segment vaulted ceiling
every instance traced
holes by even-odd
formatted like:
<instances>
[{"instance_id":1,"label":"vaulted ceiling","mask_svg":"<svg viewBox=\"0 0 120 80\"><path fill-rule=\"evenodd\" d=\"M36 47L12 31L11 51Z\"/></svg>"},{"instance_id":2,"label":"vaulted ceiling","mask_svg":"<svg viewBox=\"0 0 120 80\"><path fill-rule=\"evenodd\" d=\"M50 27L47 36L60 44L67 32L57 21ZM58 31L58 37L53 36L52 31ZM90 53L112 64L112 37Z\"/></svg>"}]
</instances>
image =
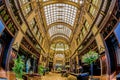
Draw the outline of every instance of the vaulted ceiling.
<instances>
[{"instance_id":1,"label":"vaulted ceiling","mask_svg":"<svg viewBox=\"0 0 120 80\"><path fill-rule=\"evenodd\" d=\"M69 49L69 44L73 37L75 29L77 26L78 21L79 19L80 11L82 6L81 5L83 4L83 0L41 0L40 3L41 7L39 8L41 8L42 18L45 26L44 26L46 30L48 38L49 42L50 40L52 50L56 50L56 49L60 50L65 50L67 45ZM58 47L59 45L59 49ZM57 48L55 49L53 48ZM63 47L60 47L61 46Z\"/></svg>"}]
</instances>

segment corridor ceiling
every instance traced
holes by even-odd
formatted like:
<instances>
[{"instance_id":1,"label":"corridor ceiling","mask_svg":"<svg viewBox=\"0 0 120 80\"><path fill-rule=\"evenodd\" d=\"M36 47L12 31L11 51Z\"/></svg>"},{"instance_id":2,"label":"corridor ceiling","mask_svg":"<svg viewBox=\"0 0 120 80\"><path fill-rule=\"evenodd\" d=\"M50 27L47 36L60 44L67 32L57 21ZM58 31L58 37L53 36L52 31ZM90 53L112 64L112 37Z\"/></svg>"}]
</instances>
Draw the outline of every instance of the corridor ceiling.
<instances>
[{"instance_id":1,"label":"corridor ceiling","mask_svg":"<svg viewBox=\"0 0 120 80\"><path fill-rule=\"evenodd\" d=\"M78 16L79 16L80 11L82 2L84 1L81 0L41 0L40 3L40 4L42 8L41 10L42 16L44 20L43 19L45 26L45 28L49 37L48 37L51 42L55 40L58 41L66 40L69 43L72 38L74 34L74 31L77 25L76 25L79 18Z\"/></svg>"}]
</instances>

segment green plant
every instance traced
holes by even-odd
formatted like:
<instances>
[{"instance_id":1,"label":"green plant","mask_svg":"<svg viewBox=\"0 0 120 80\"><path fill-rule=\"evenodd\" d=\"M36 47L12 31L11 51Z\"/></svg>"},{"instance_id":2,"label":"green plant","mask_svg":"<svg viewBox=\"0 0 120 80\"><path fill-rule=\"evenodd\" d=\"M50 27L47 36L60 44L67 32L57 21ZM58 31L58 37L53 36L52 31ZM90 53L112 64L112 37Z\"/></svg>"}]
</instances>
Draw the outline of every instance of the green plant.
<instances>
[{"instance_id":1,"label":"green plant","mask_svg":"<svg viewBox=\"0 0 120 80\"><path fill-rule=\"evenodd\" d=\"M91 65L91 78L92 80L93 72L93 62L97 60L99 57L98 53L94 51L89 51L88 53L82 56L82 62L86 63Z\"/></svg>"},{"instance_id":2,"label":"green plant","mask_svg":"<svg viewBox=\"0 0 120 80\"><path fill-rule=\"evenodd\" d=\"M15 71L16 77L21 79L23 74L24 74L23 70L25 65L24 64L23 60L22 60L21 56L18 56L18 58L14 59L14 67L12 68L13 70L14 73Z\"/></svg>"},{"instance_id":3,"label":"green plant","mask_svg":"<svg viewBox=\"0 0 120 80\"><path fill-rule=\"evenodd\" d=\"M58 66L57 71L61 71L62 69L63 68L59 67Z\"/></svg>"},{"instance_id":4,"label":"green plant","mask_svg":"<svg viewBox=\"0 0 120 80\"><path fill-rule=\"evenodd\" d=\"M44 73L44 66L40 65L38 67L38 73L41 75L45 74Z\"/></svg>"},{"instance_id":5,"label":"green plant","mask_svg":"<svg viewBox=\"0 0 120 80\"><path fill-rule=\"evenodd\" d=\"M90 64L97 60L99 56L97 52L93 51L89 51L88 53L83 55L82 58L82 62L85 63Z\"/></svg>"}]
</instances>

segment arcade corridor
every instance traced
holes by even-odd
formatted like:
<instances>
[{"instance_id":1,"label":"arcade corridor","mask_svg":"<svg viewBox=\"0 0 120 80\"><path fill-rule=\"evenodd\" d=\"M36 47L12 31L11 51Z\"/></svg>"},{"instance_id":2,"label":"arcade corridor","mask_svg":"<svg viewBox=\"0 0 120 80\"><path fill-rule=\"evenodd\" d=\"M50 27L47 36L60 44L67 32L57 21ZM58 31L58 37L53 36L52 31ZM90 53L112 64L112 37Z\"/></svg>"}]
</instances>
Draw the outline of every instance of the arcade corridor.
<instances>
[{"instance_id":1,"label":"arcade corridor","mask_svg":"<svg viewBox=\"0 0 120 80\"><path fill-rule=\"evenodd\" d=\"M0 0L0 80L120 80L120 0Z\"/></svg>"}]
</instances>

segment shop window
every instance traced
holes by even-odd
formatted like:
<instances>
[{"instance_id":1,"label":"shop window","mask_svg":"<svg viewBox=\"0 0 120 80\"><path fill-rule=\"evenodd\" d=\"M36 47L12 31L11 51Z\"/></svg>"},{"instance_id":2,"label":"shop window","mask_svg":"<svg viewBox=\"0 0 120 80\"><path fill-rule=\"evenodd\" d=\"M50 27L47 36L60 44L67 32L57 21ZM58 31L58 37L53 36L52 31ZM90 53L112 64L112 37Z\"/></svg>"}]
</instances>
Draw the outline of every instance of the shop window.
<instances>
[{"instance_id":1,"label":"shop window","mask_svg":"<svg viewBox=\"0 0 120 80\"><path fill-rule=\"evenodd\" d=\"M92 4L96 5L97 7L98 1L99 0L92 0Z\"/></svg>"},{"instance_id":2,"label":"shop window","mask_svg":"<svg viewBox=\"0 0 120 80\"><path fill-rule=\"evenodd\" d=\"M106 5L107 7L108 0L104 0L104 2L101 10L104 11L106 10Z\"/></svg>"},{"instance_id":3,"label":"shop window","mask_svg":"<svg viewBox=\"0 0 120 80\"><path fill-rule=\"evenodd\" d=\"M40 43L42 43L43 39L42 35L40 38Z\"/></svg>"},{"instance_id":4,"label":"shop window","mask_svg":"<svg viewBox=\"0 0 120 80\"><path fill-rule=\"evenodd\" d=\"M39 40L40 34L40 32L38 31L37 37Z\"/></svg>"},{"instance_id":5,"label":"shop window","mask_svg":"<svg viewBox=\"0 0 120 80\"><path fill-rule=\"evenodd\" d=\"M34 32L36 35L38 31L38 27L36 25L34 28Z\"/></svg>"},{"instance_id":6,"label":"shop window","mask_svg":"<svg viewBox=\"0 0 120 80\"><path fill-rule=\"evenodd\" d=\"M80 34L80 38L82 41L83 37L83 36L84 35Z\"/></svg>"},{"instance_id":7,"label":"shop window","mask_svg":"<svg viewBox=\"0 0 120 80\"><path fill-rule=\"evenodd\" d=\"M103 31L103 36L104 38L110 33L114 26L109 25L105 27Z\"/></svg>"},{"instance_id":8,"label":"shop window","mask_svg":"<svg viewBox=\"0 0 120 80\"><path fill-rule=\"evenodd\" d=\"M86 31L84 27L82 30L83 35L85 36L86 35Z\"/></svg>"},{"instance_id":9,"label":"shop window","mask_svg":"<svg viewBox=\"0 0 120 80\"><path fill-rule=\"evenodd\" d=\"M78 45L80 41L79 36L76 40L77 45Z\"/></svg>"},{"instance_id":10,"label":"shop window","mask_svg":"<svg viewBox=\"0 0 120 80\"><path fill-rule=\"evenodd\" d=\"M86 21L85 20L85 24L84 24L88 31L89 31L90 27L89 23Z\"/></svg>"},{"instance_id":11,"label":"shop window","mask_svg":"<svg viewBox=\"0 0 120 80\"><path fill-rule=\"evenodd\" d=\"M14 24L11 22L9 22L7 26L10 31L15 35L16 31Z\"/></svg>"},{"instance_id":12,"label":"shop window","mask_svg":"<svg viewBox=\"0 0 120 80\"><path fill-rule=\"evenodd\" d=\"M20 25L23 23L19 13L17 8L15 4L15 1L13 0L9 0L11 5L11 8L14 14L16 19Z\"/></svg>"},{"instance_id":13,"label":"shop window","mask_svg":"<svg viewBox=\"0 0 120 80\"><path fill-rule=\"evenodd\" d=\"M96 21L95 25L99 27L99 25L102 21L103 19L103 15L101 14L100 13Z\"/></svg>"},{"instance_id":14,"label":"shop window","mask_svg":"<svg viewBox=\"0 0 120 80\"><path fill-rule=\"evenodd\" d=\"M22 0L20 1L24 4L30 1L31 0Z\"/></svg>"},{"instance_id":15,"label":"shop window","mask_svg":"<svg viewBox=\"0 0 120 80\"><path fill-rule=\"evenodd\" d=\"M36 22L35 18L33 18L30 22L30 27L31 29L35 26Z\"/></svg>"},{"instance_id":16,"label":"shop window","mask_svg":"<svg viewBox=\"0 0 120 80\"><path fill-rule=\"evenodd\" d=\"M89 11L89 12L92 16L96 16L95 11L96 11L94 7L92 6L90 6Z\"/></svg>"},{"instance_id":17,"label":"shop window","mask_svg":"<svg viewBox=\"0 0 120 80\"><path fill-rule=\"evenodd\" d=\"M30 59L30 57L26 62L26 73L29 73L30 71L31 64Z\"/></svg>"},{"instance_id":18,"label":"shop window","mask_svg":"<svg viewBox=\"0 0 120 80\"><path fill-rule=\"evenodd\" d=\"M25 13L27 14L31 12L32 8L30 4L26 6L25 9Z\"/></svg>"}]
</instances>

